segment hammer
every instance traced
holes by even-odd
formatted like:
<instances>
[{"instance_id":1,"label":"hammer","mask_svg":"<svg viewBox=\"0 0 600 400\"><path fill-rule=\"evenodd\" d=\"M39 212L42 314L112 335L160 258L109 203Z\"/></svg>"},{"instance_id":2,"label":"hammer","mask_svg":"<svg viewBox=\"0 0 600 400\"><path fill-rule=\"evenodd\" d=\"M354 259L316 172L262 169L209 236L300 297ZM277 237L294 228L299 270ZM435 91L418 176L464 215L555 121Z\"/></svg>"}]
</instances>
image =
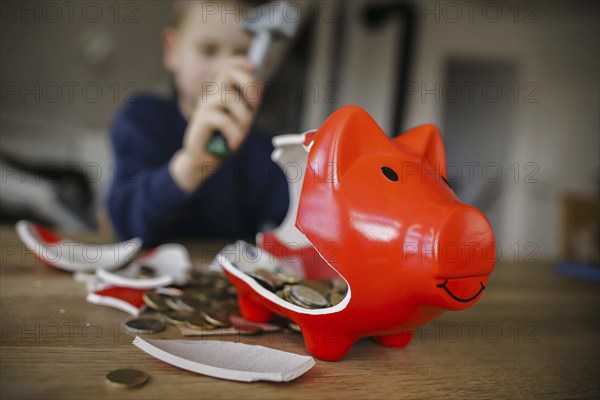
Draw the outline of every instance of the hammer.
<instances>
[{"instance_id":1,"label":"hammer","mask_svg":"<svg viewBox=\"0 0 600 400\"><path fill-rule=\"evenodd\" d=\"M248 53L248 58L256 67L254 76L256 80L261 79L264 60L274 40L280 38L292 38L296 32L300 15L300 10L296 10L296 18L293 20L286 15L291 5L285 2L278 2L273 4L268 3L254 9L254 17L246 16L243 22L243 28L248 32L254 34L254 38ZM221 157L227 157L231 152L226 140L223 135L219 130L215 130L207 144L206 148L211 154Z\"/></svg>"}]
</instances>

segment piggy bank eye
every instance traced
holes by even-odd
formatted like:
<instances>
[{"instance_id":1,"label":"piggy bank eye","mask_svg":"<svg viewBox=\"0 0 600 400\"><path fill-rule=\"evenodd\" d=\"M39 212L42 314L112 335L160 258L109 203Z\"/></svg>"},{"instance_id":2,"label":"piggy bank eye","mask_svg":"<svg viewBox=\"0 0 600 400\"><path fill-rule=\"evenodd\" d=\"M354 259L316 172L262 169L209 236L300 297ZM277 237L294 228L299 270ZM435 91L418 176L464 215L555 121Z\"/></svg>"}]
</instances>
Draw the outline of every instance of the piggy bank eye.
<instances>
[{"instance_id":1,"label":"piggy bank eye","mask_svg":"<svg viewBox=\"0 0 600 400\"><path fill-rule=\"evenodd\" d=\"M386 166L385 166L381 168L381 170L385 177L394 182L398 181L398 176L396 172L392 169Z\"/></svg>"}]
</instances>

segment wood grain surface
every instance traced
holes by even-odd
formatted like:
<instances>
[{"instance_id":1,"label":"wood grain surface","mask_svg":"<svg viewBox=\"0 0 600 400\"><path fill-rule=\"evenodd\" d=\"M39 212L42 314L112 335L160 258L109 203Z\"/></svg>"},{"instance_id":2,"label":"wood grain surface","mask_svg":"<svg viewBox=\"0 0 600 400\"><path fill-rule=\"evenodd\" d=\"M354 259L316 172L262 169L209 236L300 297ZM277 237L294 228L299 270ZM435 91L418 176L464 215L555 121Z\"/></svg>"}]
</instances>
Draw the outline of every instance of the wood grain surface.
<instances>
[{"instance_id":1,"label":"wood grain surface","mask_svg":"<svg viewBox=\"0 0 600 400\"><path fill-rule=\"evenodd\" d=\"M253 398L264 399L294 398L313 399L391 398L496 399L542 398L549 399L598 398L600 369L600 287L595 284L557 276L551 265L539 262L527 264L499 264L490 280L488 289L480 302L466 311L448 313L417 331L414 341L405 349L384 348L367 339L360 340L341 363L316 360L316 366L296 380L288 383L241 383L221 380L188 372L154 359L131 344L133 336L122 329L122 323L130 317L121 311L85 302L86 288L69 274L41 265L19 242L12 229L2 228L1 232L0 301L1 328L0 393L2 399L38 398L86 399L90 398L183 399ZM250 337L221 338L266 346L300 354L307 354L300 335L287 332ZM139 368L150 375L150 381L143 387L127 390L111 387L103 381L107 372L120 368ZM206 264L223 243L218 242L185 242L197 265ZM182 339L175 327L169 327L165 332L144 336L149 338ZM77 237L82 240L94 240L89 237Z\"/></svg>"}]
</instances>

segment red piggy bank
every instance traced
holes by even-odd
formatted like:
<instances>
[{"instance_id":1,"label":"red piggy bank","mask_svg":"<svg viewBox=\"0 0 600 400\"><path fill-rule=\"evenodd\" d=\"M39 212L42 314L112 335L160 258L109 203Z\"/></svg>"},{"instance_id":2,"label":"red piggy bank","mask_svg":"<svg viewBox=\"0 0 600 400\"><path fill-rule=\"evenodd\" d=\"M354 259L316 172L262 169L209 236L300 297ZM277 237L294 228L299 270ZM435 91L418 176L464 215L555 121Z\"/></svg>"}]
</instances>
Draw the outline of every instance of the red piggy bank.
<instances>
[{"instance_id":1,"label":"red piggy bank","mask_svg":"<svg viewBox=\"0 0 600 400\"><path fill-rule=\"evenodd\" d=\"M445 155L440 133L434 125L423 125L410 130L393 139L388 138L372 118L362 109L350 105L334 112L317 131L306 134L304 143L308 156L295 223L297 230L313 245L321 259L317 262L333 269L344 278L348 286L347 296L337 305L320 309L305 309L282 299L274 293L265 289L223 256L218 257L225 272L237 289L240 311L245 318L264 323L277 314L294 321L301 329L307 350L317 358L333 361L341 359L358 339L373 336L378 343L386 346L403 347L409 343L416 328L448 310L462 310L476 303L486 289L488 278L495 265L495 242L491 227L485 216L475 208L460 202L446 180Z\"/></svg>"}]
</instances>

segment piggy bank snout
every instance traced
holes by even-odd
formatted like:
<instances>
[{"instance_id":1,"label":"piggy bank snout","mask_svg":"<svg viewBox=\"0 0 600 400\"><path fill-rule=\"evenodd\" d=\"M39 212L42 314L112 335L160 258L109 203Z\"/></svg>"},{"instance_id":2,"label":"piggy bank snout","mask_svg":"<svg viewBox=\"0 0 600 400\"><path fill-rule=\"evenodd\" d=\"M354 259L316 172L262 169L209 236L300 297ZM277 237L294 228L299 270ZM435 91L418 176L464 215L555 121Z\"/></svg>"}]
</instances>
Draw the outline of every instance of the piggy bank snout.
<instances>
[{"instance_id":1,"label":"piggy bank snout","mask_svg":"<svg viewBox=\"0 0 600 400\"><path fill-rule=\"evenodd\" d=\"M439 276L447 279L489 275L493 270L495 262L495 242L493 232L490 224L486 217L476 208L464 205L453 209L441 228L439 237L438 250Z\"/></svg>"}]
</instances>

